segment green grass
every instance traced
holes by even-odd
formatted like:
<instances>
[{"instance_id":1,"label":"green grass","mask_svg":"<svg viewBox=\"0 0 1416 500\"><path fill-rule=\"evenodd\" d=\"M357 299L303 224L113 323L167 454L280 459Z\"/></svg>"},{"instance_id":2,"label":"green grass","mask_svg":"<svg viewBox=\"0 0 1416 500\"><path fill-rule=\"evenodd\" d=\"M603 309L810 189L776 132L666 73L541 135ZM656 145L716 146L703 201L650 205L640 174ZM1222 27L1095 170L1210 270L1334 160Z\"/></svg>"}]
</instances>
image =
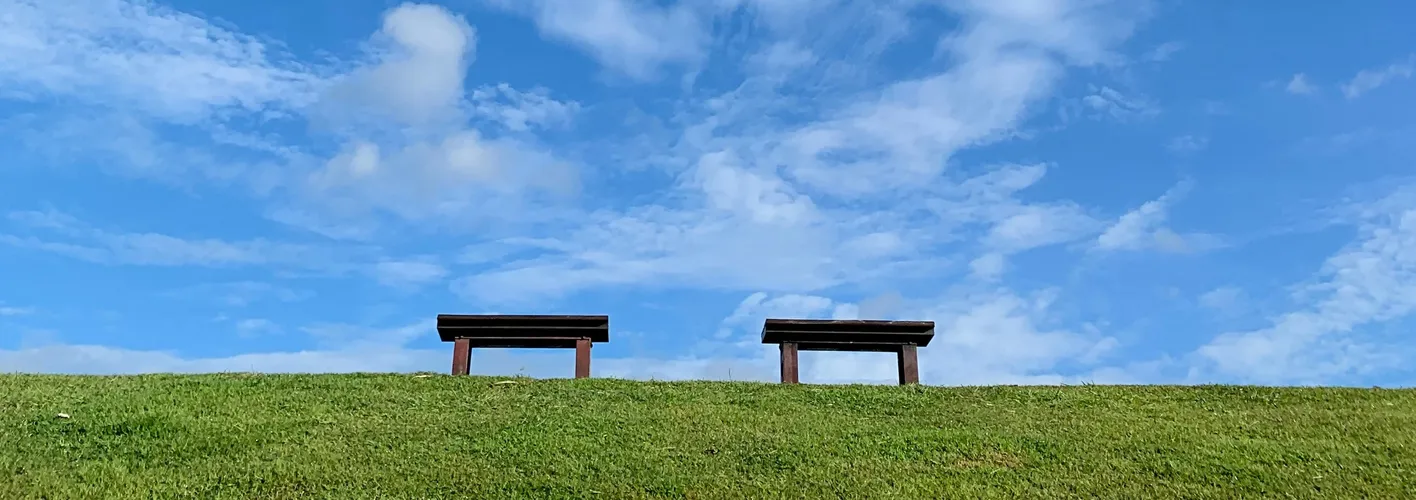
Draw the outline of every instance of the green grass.
<instances>
[{"instance_id":1,"label":"green grass","mask_svg":"<svg viewBox=\"0 0 1416 500\"><path fill-rule=\"evenodd\" d=\"M394 375L235 375L114 377L0 376L0 498L766 498L1416 498L1416 390L1148 386L1006 387L788 386L715 382L657 383L596 379L499 382L500 378Z\"/></svg>"}]
</instances>

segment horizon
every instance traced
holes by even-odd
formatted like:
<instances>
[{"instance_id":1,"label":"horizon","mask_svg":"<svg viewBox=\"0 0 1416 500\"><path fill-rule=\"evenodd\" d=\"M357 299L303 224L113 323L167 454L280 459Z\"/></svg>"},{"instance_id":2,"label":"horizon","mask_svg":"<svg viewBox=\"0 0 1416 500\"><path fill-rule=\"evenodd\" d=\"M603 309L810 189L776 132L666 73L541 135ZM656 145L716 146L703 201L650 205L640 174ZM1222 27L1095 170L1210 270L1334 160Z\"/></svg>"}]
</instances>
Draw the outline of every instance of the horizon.
<instances>
[{"instance_id":1,"label":"horizon","mask_svg":"<svg viewBox=\"0 0 1416 500\"><path fill-rule=\"evenodd\" d=\"M778 350L758 339L764 318L933 320L936 337L918 352L920 382L931 386L1120 384L1416 387L1416 147L1416 34L1399 20L1416 18L1416 4L1388 1L1289 8L1164 0L458 0L442 2L343 1L212 3L193 0L0 0L0 283L0 373L446 373L453 352L433 328L436 314L608 314L611 342L594 346L592 378L776 381ZM803 384L895 383L893 353L809 353L800 356ZM571 377L572 350L477 349L471 363L473 375Z\"/></svg>"}]
</instances>

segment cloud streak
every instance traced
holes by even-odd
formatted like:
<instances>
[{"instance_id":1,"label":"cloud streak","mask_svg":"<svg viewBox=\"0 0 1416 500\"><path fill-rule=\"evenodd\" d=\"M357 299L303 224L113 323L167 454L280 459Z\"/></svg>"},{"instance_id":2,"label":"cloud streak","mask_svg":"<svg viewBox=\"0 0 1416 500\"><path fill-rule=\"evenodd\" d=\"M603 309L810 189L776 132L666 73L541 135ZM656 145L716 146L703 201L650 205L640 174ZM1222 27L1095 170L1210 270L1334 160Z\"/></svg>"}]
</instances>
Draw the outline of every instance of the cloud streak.
<instances>
[{"instance_id":1,"label":"cloud streak","mask_svg":"<svg viewBox=\"0 0 1416 500\"><path fill-rule=\"evenodd\" d=\"M1319 383L1396 367L1411 353L1407 344L1361 335L1358 327L1405 317L1416 311L1416 235L1416 199L1408 188L1355 210L1358 239L1327 259L1313 282L1301 286L1302 295L1308 297L1297 309L1272 317L1270 325L1262 329L1224 333L1197 351L1208 369L1221 376L1262 383Z\"/></svg>"},{"instance_id":2,"label":"cloud streak","mask_svg":"<svg viewBox=\"0 0 1416 500\"><path fill-rule=\"evenodd\" d=\"M1349 81L1341 85L1341 89L1345 97L1353 99L1397 80L1411 78L1413 67L1416 62L1416 56L1412 56L1401 61L1395 62L1384 67L1371 69L1366 69L1359 72Z\"/></svg>"},{"instance_id":3,"label":"cloud streak","mask_svg":"<svg viewBox=\"0 0 1416 500\"><path fill-rule=\"evenodd\" d=\"M80 0L63 2L14 0L0 8L0 63L0 82L39 95L53 93L75 99L125 103L161 118L187 122L202 120L227 109L281 112L310 103L323 82L318 73L261 40L216 26L200 18L145 1Z\"/></svg>"}]
</instances>

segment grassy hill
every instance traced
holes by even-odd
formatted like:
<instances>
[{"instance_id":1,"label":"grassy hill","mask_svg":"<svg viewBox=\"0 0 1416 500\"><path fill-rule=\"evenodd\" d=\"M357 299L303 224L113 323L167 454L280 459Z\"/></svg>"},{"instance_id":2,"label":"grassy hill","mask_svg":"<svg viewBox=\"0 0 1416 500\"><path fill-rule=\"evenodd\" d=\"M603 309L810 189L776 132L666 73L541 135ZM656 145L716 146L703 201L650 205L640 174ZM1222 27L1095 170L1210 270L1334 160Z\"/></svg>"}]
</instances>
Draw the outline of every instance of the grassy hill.
<instances>
[{"instance_id":1,"label":"grassy hill","mask_svg":"<svg viewBox=\"0 0 1416 500\"><path fill-rule=\"evenodd\" d=\"M708 382L658 383L611 380L544 380L402 375L235 375L114 377L0 376L0 498L607 498L1253 498L1416 498L1416 390L1226 387L974 387L822 386Z\"/></svg>"}]
</instances>

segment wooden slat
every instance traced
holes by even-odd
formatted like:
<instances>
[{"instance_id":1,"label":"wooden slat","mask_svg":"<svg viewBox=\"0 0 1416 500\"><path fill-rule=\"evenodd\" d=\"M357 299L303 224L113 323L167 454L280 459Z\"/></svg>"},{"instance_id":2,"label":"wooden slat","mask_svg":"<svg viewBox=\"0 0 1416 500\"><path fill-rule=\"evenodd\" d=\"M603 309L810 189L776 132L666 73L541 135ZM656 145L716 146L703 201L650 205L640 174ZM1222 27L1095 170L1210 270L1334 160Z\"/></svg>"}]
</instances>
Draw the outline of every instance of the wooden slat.
<instances>
[{"instance_id":1,"label":"wooden slat","mask_svg":"<svg viewBox=\"0 0 1416 500\"><path fill-rule=\"evenodd\" d=\"M877 342L796 342L800 351L829 351L852 352L884 352L893 353L898 352L902 345L916 345L905 342L891 342L887 343Z\"/></svg>"},{"instance_id":2,"label":"wooden slat","mask_svg":"<svg viewBox=\"0 0 1416 500\"><path fill-rule=\"evenodd\" d=\"M609 342L609 316L532 315L469 315L439 314L437 320L437 328L441 340L448 342L460 337L474 338L483 337L491 338L496 337L508 338L513 337L588 337L593 342Z\"/></svg>"},{"instance_id":3,"label":"wooden slat","mask_svg":"<svg viewBox=\"0 0 1416 500\"><path fill-rule=\"evenodd\" d=\"M526 325L604 327L608 325L609 318L605 315L477 315L455 314L438 314L437 321L440 326L486 326L509 325Z\"/></svg>"},{"instance_id":4,"label":"wooden slat","mask_svg":"<svg viewBox=\"0 0 1416 500\"><path fill-rule=\"evenodd\" d=\"M535 337L512 336L492 337L479 336L475 337L459 337L455 341L466 341L474 348L574 348L579 340L588 337L582 336Z\"/></svg>"},{"instance_id":5,"label":"wooden slat","mask_svg":"<svg viewBox=\"0 0 1416 500\"><path fill-rule=\"evenodd\" d=\"M930 321L898 320L837 320L769 318L764 321L764 326L769 329L785 331L812 331L833 330L840 331L901 332L905 333L926 331L934 329L934 323Z\"/></svg>"},{"instance_id":6,"label":"wooden slat","mask_svg":"<svg viewBox=\"0 0 1416 500\"><path fill-rule=\"evenodd\" d=\"M934 323L930 321L839 320L819 320L770 318L765 320L762 332L762 343L796 342L800 344L865 343L926 346L934 337Z\"/></svg>"}]
</instances>

